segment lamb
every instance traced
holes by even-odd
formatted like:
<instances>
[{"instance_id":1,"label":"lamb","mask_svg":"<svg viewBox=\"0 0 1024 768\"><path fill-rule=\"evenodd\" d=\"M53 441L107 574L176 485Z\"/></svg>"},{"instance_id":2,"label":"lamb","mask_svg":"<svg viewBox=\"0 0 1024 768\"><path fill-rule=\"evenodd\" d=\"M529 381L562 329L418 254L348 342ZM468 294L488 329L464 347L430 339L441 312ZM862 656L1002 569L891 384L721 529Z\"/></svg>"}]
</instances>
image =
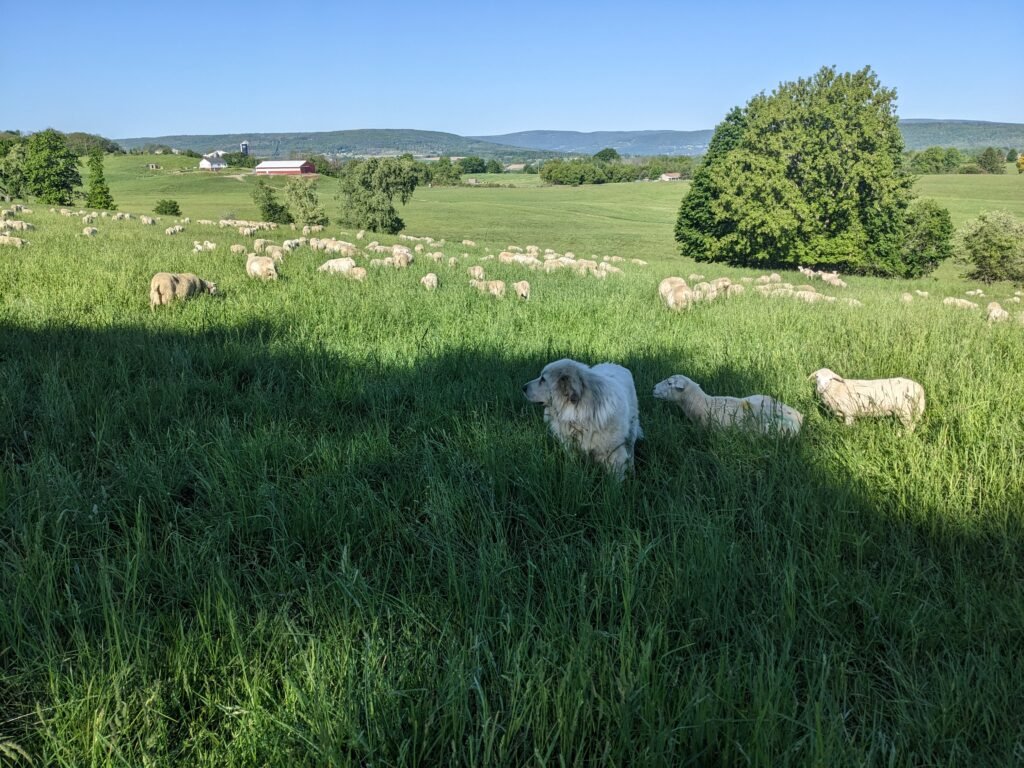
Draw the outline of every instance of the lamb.
<instances>
[{"instance_id":1,"label":"lamb","mask_svg":"<svg viewBox=\"0 0 1024 768\"><path fill-rule=\"evenodd\" d=\"M690 420L705 428L736 428L747 431L769 435L796 436L802 428L803 416L798 411L766 395L753 395L742 398L706 395L697 383L683 375L674 375L656 385L652 393L655 398L677 403Z\"/></svg>"},{"instance_id":2,"label":"lamb","mask_svg":"<svg viewBox=\"0 0 1024 768\"><path fill-rule=\"evenodd\" d=\"M215 284L190 273L172 273L160 272L155 274L151 281L150 288L150 303L151 311L158 305L165 305L176 299L186 300L201 293L217 294L217 288Z\"/></svg>"},{"instance_id":3,"label":"lamb","mask_svg":"<svg viewBox=\"0 0 1024 768\"><path fill-rule=\"evenodd\" d=\"M513 282L512 287L518 297L523 300L529 300L531 291L531 287L528 281L522 280L524 281Z\"/></svg>"},{"instance_id":4,"label":"lamb","mask_svg":"<svg viewBox=\"0 0 1024 768\"><path fill-rule=\"evenodd\" d=\"M256 278L275 280L278 278L276 263L273 258L265 256L259 256L254 253L248 254L246 265L246 271L249 276Z\"/></svg>"},{"instance_id":5,"label":"lamb","mask_svg":"<svg viewBox=\"0 0 1024 768\"><path fill-rule=\"evenodd\" d=\"M429 291L435 290L438 286L438 276L434 273L428 273L421 278L420 283Z\"/></svg>"},{"instance_id":6,"label":"lamb","mask_svg":"<svg viewBox=\"0 0 1024 768\"><path fill-rule=\"evenodd\" d=\"M1006 321L1010 319L1009 313L1001 307L1001 305L997 302L993 301L988 304L987 309L987 319L989 323Z\"/></svg>"},{"instance_id":7,"label":"lamb","mask_svg":"<svg viewBox=\"0 0 1024 768\"><path fill-rule=\"evenodd\" d=\"M925 391L919 383L905 378L896 378L873 380L862 380L844 379L826 367L812 373L808 378L816 380L816 391L824 406L848 426L853 424L856 418L896 416L908 432L912 432L916 423L925 411Z\"/></svg>"}]
</instances>

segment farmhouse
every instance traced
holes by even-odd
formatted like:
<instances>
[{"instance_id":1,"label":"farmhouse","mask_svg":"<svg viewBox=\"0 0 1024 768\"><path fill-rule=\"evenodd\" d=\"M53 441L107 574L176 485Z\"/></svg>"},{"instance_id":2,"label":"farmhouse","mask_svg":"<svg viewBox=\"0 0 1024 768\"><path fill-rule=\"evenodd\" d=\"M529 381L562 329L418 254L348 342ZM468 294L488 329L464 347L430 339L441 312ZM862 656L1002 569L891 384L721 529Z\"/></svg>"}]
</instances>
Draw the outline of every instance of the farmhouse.
<instances>
[{"instance_id":1,"label":"farmhouse","mask_svg":"<svg viewBox=\"0 0 1024 768\"><path fill-rule=\"evenodd\" d=\"M511 164L505 165L504 170L506 172L521 172L525 169L526 163L513 163Z\"/></svg>"},{"instance_id":2,"label":"farmhouse","mask_svg":"<svg viewBox=\"0 0 1024 768\"><path fill-rule=\"evenodd\" d=\"M314 164L307 160L288 160L284 161L263 161L256 166L255 171L256 175L289 175L312 174L316 172Z\"/></svg>"},{"instance_id":3,"label":"farmhouse","mask_svg":"<svg viewBox=\"0 0 1024 768\"><path fill-rule=\"evenodd\" d=\"M682 176L681 172L667 172L660 175L659 178L660 181L676 181L681 180Z\"/></svg>"},{"instance_id":4,"label":"farmhouse","mask_svg":"<svg viewBox=\"0 0 1024 768\"><path fill-rule=\"evenodd\" d=\"M202 170L218 171L227 167L227 163L223 158L215 156L207 156L200 159L199 168Z\"/></svg>"},{"instance_id":5,"label":"farmhouse","mask_svg":"<svg viewBox=\"0 0 1024 768\"><path fill-rule=\"evenodd\" d=\"M157 163L148 163L147 165L147 169L152 170L161 170L161 165Z\"/></svg>"}]
</instances>

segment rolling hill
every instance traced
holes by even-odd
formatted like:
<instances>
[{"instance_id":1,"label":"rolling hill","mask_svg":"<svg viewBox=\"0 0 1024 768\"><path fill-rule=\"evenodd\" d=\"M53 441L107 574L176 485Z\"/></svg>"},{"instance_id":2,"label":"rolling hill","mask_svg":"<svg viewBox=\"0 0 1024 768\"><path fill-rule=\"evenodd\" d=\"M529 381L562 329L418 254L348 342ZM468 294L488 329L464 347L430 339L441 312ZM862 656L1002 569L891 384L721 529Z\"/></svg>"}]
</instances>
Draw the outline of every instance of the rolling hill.
<instances>
[{"instance_id":1,"label":"rolling hill","mask_svg":"<svg viewBox=\"0 0 1024 768\"><path fill-rule=\"evenodd\" d=\"M272 158L288 158L293 154L319 154L350 156L368 156L410 153L417 156L467 156L471 155L508 161L544 158L558 155L555 151L506 145L449 133L408 129L361 129L324 132L245 133L206 135L174 135L117 139L117 143L127 150L152 145L166 145L175 148L206 152L221 149L236 151L241 141L248 141L251 153L259 157Z\"/></svg>"},{"instance_id":2,"label":"rolling hill","mask_svg":"<svg viewBox=\"0 0 1024 768\"><path fill-rule=\"evenodd\" d=\"M704 153L714 131L680 131L666 130L578 132L537 130L499 135L473 137L485 141L573 154L593 154L605 147L612 147L622 154L635 155L695 155ZM900 129L903 134L907 149L918 150L933 146L953 147L965 150L982 149L988 146L1024 148L1024 124L987 122L983 121L910 119L900 121Z\"/></svg>"}]
</instances>

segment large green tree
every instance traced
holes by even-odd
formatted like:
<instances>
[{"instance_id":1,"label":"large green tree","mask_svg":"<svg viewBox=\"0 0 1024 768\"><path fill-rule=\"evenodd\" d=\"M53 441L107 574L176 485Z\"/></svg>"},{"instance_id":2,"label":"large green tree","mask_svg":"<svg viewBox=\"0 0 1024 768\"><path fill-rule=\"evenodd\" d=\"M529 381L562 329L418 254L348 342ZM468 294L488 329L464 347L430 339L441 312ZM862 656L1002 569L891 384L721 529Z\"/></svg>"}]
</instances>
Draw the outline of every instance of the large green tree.
<instances>
[{"instance_id":1,"label":"large green tree","mask_svg":"<svg viewBox=\"0 0 1024 768\"><path fill-rule=\"evenodd\" d=\"M895 91L882 87L869 66L855 73L839 73L827 66L810 78L780 85L773 93L754 96L742 111L734 110L717 130L707 157L682 205L675 232L683 253L696 259L748 265L828 264L852 270L885 274L905 274L902 259L906 228L905 214L912 197L912 179L902 165L903 140L895 116Z\"/></svg>"},{"instance_id":2,"label":"large green tree","mask_svg":"<svg viewBox=\"0 0 1024 768\"><path fill-rule=\"evenodd\" d=\"M260 212L260 216L263 221L281 224L290 224L295 220L287 207L279 201L273 188L263 179L258 179L252 192L252 198Z\"/></svg>"},{"instance_id":3,"label":"large green tree","mask_svg":"<svg viewBox=\"0 0 1024 768\"><path fill-rule=\"evenodd\" d=\"M88 162L89 176L86 197L86 207L104 210L116 210L109 186L106 182L103 170L103 151L98 145L90 149Z\"/></svg>"},{"instance_id":4,"label":"large green tree","mask_svg":"<svg viewBox=\"0 0 1024 768\"><path fill-rule=\"evenodd\" d=\"M995 174L1002 174L1006 172L1005 163L1005 155L994 147L987 147L978 157L978 164L986 173Z\"/></svg>"},{"instance_id":5,"label":"large green tree","mask_svg":"<svg viewBox=\"0 0 1024 768\"><path fill-rule=\"evenodd\" d=\"M604 162L613 162L621 159L620 154L613 147L606 147L593 155L594 159Z\"/></svg>"},{"instance_id":6,"label":"large green tree","mask_svg":"<svg viewBox=\"0 0 1024 768\"><path fill-rule=\"evenodd\" d=\"M393 201L396 196L403 205L409 201L418 182L418 170L414 161L403 158L372 158L347 164L342 177L339 196L342 202L342 219L350 226L363 228L373 231L394 234L404 229L404 223L395 210Z\"/></svg>"},{"instance_id":7,"label":"large green tree","mask_svg":"<svg viewBox=\"0 0 1024 768\"><path fill-rule=\"evenodd\" d=\"M285 188L285 197L290 214L299 225L325 225L329 223L328 217L319 202L317 191L317 183L315 179L294 178L288 181Z\"/></svg>"},{"instance_id":8,"label":"large green tree","mask_svg":"<svg viewBox=\"0 0 1024 768\"><path fill-rule=\"evenodd\" d=\"M64 136L52 128L31 135L27 141L24 168L26 191L46 203L65 205L69 205L74 201L75 188L81 186L82 182L78 167L78 158L67 146Z\"/></svg>"},{"instance_id":9,"label":"large green tree","mask_svg":"<svg viewBox=\"0 0 1024 768\"><path fill-rule=\"evenodd\" d=\"M23 198L27 192L27 181L25 173L25 164L27 156L27 143L20 142L12 145L0 161L0 194L14 198Z\"/></svg>"}]
</instances>

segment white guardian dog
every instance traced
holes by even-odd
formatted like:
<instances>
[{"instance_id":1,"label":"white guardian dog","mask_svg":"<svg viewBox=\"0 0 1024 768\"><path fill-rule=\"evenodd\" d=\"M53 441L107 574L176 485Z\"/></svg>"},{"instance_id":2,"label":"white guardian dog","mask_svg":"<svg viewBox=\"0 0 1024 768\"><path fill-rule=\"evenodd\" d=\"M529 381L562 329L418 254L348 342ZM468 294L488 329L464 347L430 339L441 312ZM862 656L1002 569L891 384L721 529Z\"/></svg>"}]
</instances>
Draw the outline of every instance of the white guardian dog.
<instances>
[{"instance_id":1,"label":"white guardian dog","mask_svg":"<svg viewBox=\"0 0 1024 768\"><path fill-rule=\"evenodd\" d=\"M604 363L591 367L571 359L561 359L545 366L539 377L523 385L524 396L531 402L544 405L544 419L553 434L563 445L571 446L603 465L619 479L623 478L627 469L632 470L635 442L644 436L639 421L638 402L632 374L624 367L611 363Z\"/></svg>"}]
</instances>

